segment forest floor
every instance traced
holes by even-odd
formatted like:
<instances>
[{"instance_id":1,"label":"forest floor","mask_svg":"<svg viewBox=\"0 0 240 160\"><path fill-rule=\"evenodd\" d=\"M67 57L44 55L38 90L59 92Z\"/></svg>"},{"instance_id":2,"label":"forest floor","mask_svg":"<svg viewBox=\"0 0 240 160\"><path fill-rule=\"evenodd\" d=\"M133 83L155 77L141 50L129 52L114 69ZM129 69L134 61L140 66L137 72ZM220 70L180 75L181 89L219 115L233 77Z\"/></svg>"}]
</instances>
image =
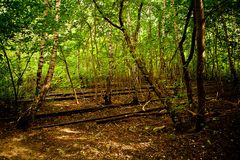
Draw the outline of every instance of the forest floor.
<instances>
[{"instance_id":1,"label":"forest floor","mask_svg":"<svg viewBox=\"0 0 240 160\"><path fill-rule=\"evenodd\" d=\"M51 127L41 127L51 125L80 120L93 119L115 115L135 112L141 110L145 110L152 109L161 105L159 101L146 101L139 105L130 105L122 107L106 108L92 112L80 113L76 114L39 118L33 124L31 129L24 131L14 129L14 122L0 122L0 160L37 159L37 160L54 159L58 160L65 159L135 159L185 159L197 159L213 159L234 160L240 159L240 108L237 97L218 100L213 97L209 96L208 92L212 92L212 86L206 90L208 99L206 105L207 111L205 128L199 132L194 132L190 130L177 131L171 119L168 114L132 117L101 123L97 123L97 121L92 121L67 125ZM103 98L101 96L94 99L88 98L80 100L80 104L76 104L74 100L50 101L39 112L39 114L52 113L83 108L88 108L92 106L101 106L103 102ZM113 104L124 104L131 101L131 94L115 96L113 99ZM139 97L142 102L146 99L147 94L143 93Z\"/></svg>"}]
</instances>

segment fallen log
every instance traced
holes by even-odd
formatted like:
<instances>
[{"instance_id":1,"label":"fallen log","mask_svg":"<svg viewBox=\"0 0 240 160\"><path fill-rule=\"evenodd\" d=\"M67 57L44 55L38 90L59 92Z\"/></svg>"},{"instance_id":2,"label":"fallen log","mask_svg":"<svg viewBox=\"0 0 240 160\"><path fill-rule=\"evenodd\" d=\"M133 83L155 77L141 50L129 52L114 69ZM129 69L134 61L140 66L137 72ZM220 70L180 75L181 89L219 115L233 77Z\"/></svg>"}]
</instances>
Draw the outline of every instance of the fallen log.
<instances>
[{"instance_id":1,"label":"fallen log","mask_svg":"<svg viewBox=\"0 0 240 160\"><path fill-rule=\"evenodd\" d=\"M71 93L50 93L52 94L48 94L47 97L52 97L56 96L54 97L61 96L70 96L74 94ZM135 89L132 88L122 88L118 89L113 89L112 92L118 92L127 91L131 91ZM81 96L91 94L96 94L96 91L84 91L82 92L77 92L77 95L83 95ZM146 86L144 86L140 88L137 88L137 90L144 90L148 89L150 90L153 88L149 86L150 87ZM98 93L105 93L105 90L103 89L101 90L99 90Z\"/></svg>"},{"instance_id":2,"label":"fallen log","mask_svg":"<svg viewBox=\"0 0 240 160\"><path fill-rule=\"evenodd\" d=\"M60 97L50 98L46 98L46 101L55 101L70 100L75 99L75 98L74 96L71 96L67 97ZM115 92L111 93L112 96L117 95L125 95L130 94L136 92L132 90L133 91L129 91ZM84 98L88 98L95 97L95 96L100 97L104 95L104 92L100 93L95 94L97 93L87 95L83 95L82 97L79 97L79 99L83 97ZM142 92L138 92L141 93L148 92L146 91L140 91Z\"/></svg>"},{"instance_id":3,"label":"fallen log","mask_svg":"<svg viewBox=\"0 0 240 160\"><path fill-rule=\"evenodd\" d=\"M120 104L104 105L94 106L90 106L86 108L73 110L67 111L63 111L51 113L43 114L37 114L35 117L36 119L52 117L62 116L66 116L74 114L85 113L90 112L94 112L106 109L122 107L131 106L135 106L136 104L131 103L127 103L125 104ZM156 98L155 100L151 100L151 102L159 101ZM140 103L140 104L143 103L149 102L147 101L143 101L141 102Z\"/></svg>"},{"instance_id":4,"label":"fallen log","mask_svg":"<svg viewBox=\"0 0 240 160\"><path fill-rule=\"evenodd\" d=\"M120 118L123 119L124 117L127 118L137 116L144 116L143 112L144 113L146 113L151 114L148 112L151 112L159 110L163 110L166 108L158 108L160 107L156 108L149 109L145 111L140 111L128 113L116 115L104 117L89 119L74 121L62 123L57 124L53 124L44 126L34 127L30 129L34 130L37 129L48 128L60 126L72 125L75 124L91 122L104 123L104 119L106 122L107 120ZM167 114L167 112L159 112L158 115L162 115ZM155 113L157 112L154 112L155 116L156 115Z\"/></svg>"},{"instance_id":5,"label":"fallen log","mask_svg":"<svg viewBox=\"0 0 240 160\"><path fill-rule=\"evenodd\" d=\"M101 120L97 120L96 122L97 124L101 124L110 122L114 122L115 121L124 119L133 117L148 116L152 116L154 115L159 116L167 114L167 112L160 113L158 112L154 112L150 113L138 113L126 115L120 116L118 117L108 118Z\"/></svg>"},{"instance_id":6,"label":"fallen log","mask_svg":"<svg viewBox=\"0 0 240 160\"><path fill-rule=\"evenodd\" d=\"M75 97L71 95L71 96L60 97L48 98L44 99L47 101L57 101L70 100L74 100L75 98ZM84 95L80 97L78 97L79 99L83 97L84 98L88 98L95 97L95 96L99 97L105 95L102 93L93 93L95 94ZM116 92L114 94L114 92L110 95L125 95L129 94L134 93L133 89L132 91L128 91ZM25 100L20 100L17 102L33 102L33 99L27 99ZM140 93L148 92L147 90L145 91L144 91L139 92L141 91L137 92Z\"/></svg>"},{"instance_id":7,"label":"fallen log","mask_svg":"<svg viewBox=\"0 0 240 160\"><path fill-rule=\"evenodd\" d=\"M127 103L125 104L121 104L103 105L93 106L89 106L86 108L79 109L67 111L63 111L51 113L47 113L39 114L35 115L35 119L40 119L52 117L63 116L68 116L70 115L83 113L94 112L106 109L116 108L121 107L132 106L136 106L136 104L131 103ZM6 118L0 118L0 121L8 122L11 121L15 121L20 117L8 117ZM155 99L153 100L150 101L152 102L160 101L157 99ZM143 101L139 103L142 104L143 104L147 102L149 101Z\"/></svg>"}]
</instances>

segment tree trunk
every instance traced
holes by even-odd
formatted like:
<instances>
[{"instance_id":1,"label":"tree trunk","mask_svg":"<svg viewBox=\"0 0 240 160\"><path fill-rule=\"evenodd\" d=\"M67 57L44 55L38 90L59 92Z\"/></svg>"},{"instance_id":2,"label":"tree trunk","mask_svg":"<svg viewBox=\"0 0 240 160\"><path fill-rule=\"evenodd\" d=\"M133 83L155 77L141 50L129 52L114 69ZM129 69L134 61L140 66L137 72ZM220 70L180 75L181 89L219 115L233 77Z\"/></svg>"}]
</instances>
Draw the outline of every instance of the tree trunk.
<instances>
[{"instance_id":1,"label":"tree trunk","mask_svg":"<svg viewBox=\"0 0 240 160\"><path fill-rule=\"evenodd\" d=\"M153 66L153 53L152 48L150 45L148 50L149 52L149 63L148 61L149 65L149 71L151 77L152 75L152 79L154 77ZM149 44L151 44L152 39L151 35L152 37L152 26L150 21L148 22L149 26L148 36ZM150 14L149 16L151 16Z\"/></svg>"},{"instance_id":2,"label":"tree trunk","mask_svg":"<svg viewBox=\"0 0 240 160\"><path fill-rule=\"evenodd\" d=\"M178 46L178 29L177 31L178 28L176 20L176 12L174 2L174 0L172 0L172 6L174 17L174 25L175 37L175 41L176 49Z\"/></svg>"},{"instance_id":3,"label":"tree trunk","mask_svg":"<svg viewBox=\"0 0 240 160\"><path fill-rule=\"evenodd\" d=\"M198 131L202 130L203 127L205 123L204 117L205 109L205 93L203 77L203 61L204 57L203 56L205 48L204 39L204 31L205 27L204 22L205 24L204 15L203 0L194 0L194 13L196 25L196 31L197 53L197 84L198 100L198 104L196 124L196 130Z\"/></svg>"},{"instance_id":4,"label":"tree trunk","mask_svg":"<svg viewBox=\"0 0 240 160\"><path fill-rule=\"evenodd\" d=\"M40 92L41 88L42 71L42 69L44 62L44 52L45 40L47 36L47 34L48 33L44 32L41 39L40 46L40 52L38 66L37 75L36 84L36 88L35 95L38 96ZM43 15L45 19L48 15L48 0L44 0L45 10Z\"/></svg>"},{"instance_id":5,"label":"tree trunk","mask_svg":"<svg viewBox=\"0 0 240 160\"><path fill-rule=\"evenodd\" d=\"M36 102L36 106L35 110L41 107L42 106L48 90L49 90L53 76L56 63L57 52L58 46L58 42L59 36L58 38L58 33L56 30L54 33L54 42L52 50L51 58L50 59L49 66L46 78L45 79L44 83L41 89L40 95L37 97ZM60 10L61 0L56 0L56 12L55 19L56 23L58 23L60 18Z\"/></svg>"},{"instance_id":6,"label":"tree trunk","mask_svg":"<svg viewBox=\"0 0 240 160\"><path fill-rule=\"evenodd\" d=\"M64 53L60 47L61 52L63 56L63 60L65 65L66 72L70 82L73 93L76 101L76 104L80 104L79 103L76 91L73 84L71 76L69 70L68 64Z\"/></svg>"},{"instance_id":7,"label":"tree trunk","mask_svg":"<svg viewBox=\"0 0 240 160\"><path fill-rule=\"evenodd\" d=\"M93 70L93 77L94 75L93 79L95 87L94 86L96 97L95 95L95 100L97 97L97 93L98 93L97 89L98 87L97 80L98 74L97 76L96 62L97 60L94 54L94 49L95 51L94 45L94 41L93 36L94 36L90 27L90 34L91 38L90 36L91 50L91 62Z\"/></svg>"},{"instance_id":8,"label":"tree trunk","mask_svg":"<svg viewBox=\"0 0 240 160\"><path fill-rule=\"evenodd\" d=\"M216 68L214 72L215 72L215 76L217 84L217 92L216 99L222 98L223 94L224 94L224 90L223 83L221 77L221 72L219 68L218 55L218 46L217 39L218 41L217 37L219 33L218 31L218 27L216 27L216 32L214 38L214 58L216 63L216 67L214 68Z\"/></svg>"},{"instance_id":9,"label":"tree trunk","mask_svg":"<svg viewBox=\"0 0 240 160\"><path fill-rule=\"evenodd\" d=\"M160 24L159 22L159 31L160 45L159 43L160 47L160 75L161 73L160 77L163 73L165 76L165 72L166 68L164 67L166 67L164 55L164 50L165 36L165 32L166 16L166 0L164 0L163 3L163 13L161 21L161 25ZM160 26L161 26L161 30L160 31ZM161 37L160 35L161 33ZM161 76L160 78L162 78Z\"/></svg>"},{"instance_id":10,"label":"tree trunk","mask_svg":"<svg viewBox=\"0 0 240 160\"><path fill-rule=\"evenodd\" d=\"M231 45L229 41L229 37L226 24L225 20L222 18L223 27L225 35L225 41L227 44L228 56L228 60L231 73L233 77L234 83L235 84L239 83L238 82L238 78L236 70L234 66L234 62L232 58Z\"/></svg>"},{"instance_id":11,"label":"tree trunk","mask_svg":"<svg viewBox=\"0 0 240 160\"><path fill-rule=\"evenodd\" d=\"M165 35L165 31L166 17L166 0L163 0L163 11L162 24L162 36L164 39Z\"/></svg>"},{"instance_id":12,"label":"tree trunk","mask_svg":"<svg viewBox=\"0 0 240 160\"><path fill-rule=\"evenodd\" d=\"M82 78L80 69L81 61L81 54L79 53L81 53L79 48L78 48L76 53L77 55L77 70L78 80L79 80L81 85L83 85L83 76ZM84 53L84 48L83 51Z\"/></svg>"},{"instance_id":13,"label":"tree trunk","mask_svg":"<svg viewBox=\"0 0 240 160\"><path fill-rule=\"evenodd\" d=\"M1 48L4 54L4 56L6 59L9 72L13 88L14 94L14 102L17 108L18 104L18 100L17 91L13 76L11 67L10 62L10 61L6 52L4 45L2 41L2 39L0 39L1 41Z\"/></svg>"},{"instance_id":14,"label":"tree trunk","mask_svg":"<svg viewBox=\"0 0 240 160\"><path fill-rule=\"evenodd\" d=\"M108 49L109 47L108 52L108 75L106 79L107 86L106 87L106 93L104 97L105 101L105 105L107 105L112 104L111 97L111 92L112 88L111 90L112 74L112 69L113 65L112 67L113 59L113 51L112 36L112 28L111 30L110 28L109 34L108 38L109 36ZM111 26L109 27L111 28Z\"/></svg>"},{"instance_id":15,"label":"tree trunk","mask_svg":"<svg viewBox=\"0 0 240 160\"><path fill-rule=\"evenodd\" d=\"M161 102L165 105L165 101L161 99L162 95L162 93L158 87L157 83L152 79L149 73L143 60L136 52L136 46L138 38L138 36L140 28L141 13L143 5L143 1L141 0L140 4L138 8L138 12L136 25L135 32L131 34L129 34L124 25L124 23L122 17L124 5L124 0L121 0L120 3L119 17L118 18L120 26L114 23L108 18L106 17L100 9L96 1L97 0L93 0L94 3L98 10L105 20L113 26L118 29L122 32L124 37L130 53L134 60L138 68L141 72L144 78L149 84L153 89L153 90L158 97L159 97Z\"/></svg>"},{"instance_id":16,"label":"tree trunk","mask_svg":"<svg viewBox=\"0 0 240 160\"><path fill-rule=\"evenodd\" d=\"M183 49L183 48L182 44L181 46L179 46L180 53L182 65L183 73L184 81L186 86L186 90L189 104L193 103L192 92L191 82L188 70L188 67L186 66L186 62Z\"/></svg>"},{"instance_id":17,"label":"tree trunk","mask_svg":"<svg viewBox=\"0 0 240 160\"><path fill-rule=\"evenodd\" d=\"M129 70L129 77L131 82L131 86L133 89L133 96L132 103L135 104L139 104L138 92L137 87L137 79L138 77L136 69L137 71L137 69L135 64L132 65L127 58L126 60L125 58L125 63ZM125 44L123 44L123 47L124 53L128 51L125 50Z\"/></svg>"},{"instance_id":18,"label":"tree trunk","mask_svg":"<svg viewBox=\"0 0 240 160\"><path fill-rule=\"evenodd\" d=\"M126 32L123 32L124 36L128 46L130 52L132 57L133 57L137 66L141 72L144 78L149 84L149 85L154 88L153 89L157 96L160 98L162 97L162 93L155 82L153 81L152 76L150 76L148 71L147 70L144 62L136 53L136 46L134 45L132 45L132 43L129 36L128 36Z\"/></svg>"},{"instance_id":19,"label":"tree trunk","mask_svg":"<svg viewBox=\"0 0 240 160\"><path fill-rule=\"evenodd\" d=\"M186 86L186 90L189 104L193 103L192 92L191 83L189 74L188 69L188 65L187 65L184 53L183 44L186 38L187 30L191 15L192 14L193 6L192 2L191 2L187 16L185 25L183 35L181 41L180 41L178 46L179 48L180 54L182 65L183 74L184 80ZM190 54L191 56L191 51Z\"/></svg>"}]
</instances>

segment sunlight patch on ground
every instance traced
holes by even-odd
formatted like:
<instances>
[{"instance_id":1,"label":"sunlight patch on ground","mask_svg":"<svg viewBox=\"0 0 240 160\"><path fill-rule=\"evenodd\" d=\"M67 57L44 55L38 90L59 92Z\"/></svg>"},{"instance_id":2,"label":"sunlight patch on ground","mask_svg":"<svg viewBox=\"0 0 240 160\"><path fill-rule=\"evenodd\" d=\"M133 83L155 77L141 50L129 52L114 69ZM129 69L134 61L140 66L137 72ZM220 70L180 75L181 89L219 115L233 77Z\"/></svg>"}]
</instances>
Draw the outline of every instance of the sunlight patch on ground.
<instances>
[{"instance_id":1,"label":"sunlight patch on ground","mask_svg":"<svg viewBox=\"0 0 240 160\"><path fill-rule=\"evenodd\" d=\"M73 157L77 157L78 155L78 153L73 153L75 154L64 154L63 157L71 159Z\"/></svg>"},{"instance_id":2,"label":"sunlight patch on ground","mask_svg":"<svg viewBox=\"0 0 240 160\"><path fill-rule=\"evenodd\" d=\"M56 136L57 139L66 140L88 140L88 138L80 137L71 136L67 135L63 135L61 136Z\"/></svg>"},{"instance_id":3,"label":"sunlight patch on ground","mask_svg":"<svg viewBox=\"0 0 240 160\"><path fill-rule=\"evenodd\" d=\"M81 150L80 153L82 155L86 158L84 159L130 159L134 158L132 156L125 153L120 148L118 149L113 150L110 148L102 148L96 145L94 146L89 145L85 145L84 147L79 150ZM91 155L91 158L89 158L89 155Z\"/></svg>"},{"instance_id":4,"label":"sunlight patch on ground","mask_svg":"<svg viewBox=\"0 0 240 160\"><path fill-rule=\"evenodd\" d=\"M21 135L18 137L13 137L12 139L13 143L14 141L17 142L18 142L24 139L24 137L25 136Z\"/></svg>"},{"instance_id":5,"label":"sunlight patch on ground","mask_svg":"<svg viewBox=\"0 0 240 160\"><path fill-rule=\"evenodd\" d=\"M21 145L18 141L17 143L16 140L20 140L16 138L13 138L12 142L4 143L5 144L1 146L2 148L1 153L0 151L0 156L11 159L13 158L22 159L32 159L34 157L38 157L39 160L44 159L45 159L45 155L42 154L34 151Z\"/></svg>"},{"instance_id":6,"label":"sunlight patch on ground","mask_svg":"<svg viewBox=\"0 0 240 160\"><path fill-rule=\"evenodd\" d=\"M131 154L129 153L137 152L143 150L145 150L153 145L151 140L150 140L146 142L127 142L125 143L120 141L120 142L110 138L103 134L92 134L91 132L87 132L77 131L70 128L61 127L56 130L54 138L57 139L61 141L66 141L70 142L70 141L74 142L71 146L74 150L78 150L73 153L69 153L69 151L65 149L67 148L62 148L63 150L59 149L59 153L63 159L63 157L68 158L77 156L81 155L84 159L88 159L90 154L91 159L129 159L133 158Z\"/></svg>"},{"instance_id":7,"label":"sunlight patch on ground","mask_svg":"<svg viewBox=\"0 0 240 160\"><path fill-rule=\"evenodd\" d=\"M69 128L62 128L58 129L62 132L71 133L77 134L81 132L77 131L76 131Z\"/></svg>"},{"instance_id":8,"label":"sunlight patch on ground","mask_svg":"<svg viewBox=\"0 0 240 160\"><path fill-rule=\"evenodd\" d=\"M105 145L108 149L110 148L114 148L124 150L131 150L133 151L140 150L148 148L151 144L151 142L134 143L126 144L115 142L110 140L110 141L103 142L99 142L100 145L100 143Z\"/></svg>"}]
</instances>

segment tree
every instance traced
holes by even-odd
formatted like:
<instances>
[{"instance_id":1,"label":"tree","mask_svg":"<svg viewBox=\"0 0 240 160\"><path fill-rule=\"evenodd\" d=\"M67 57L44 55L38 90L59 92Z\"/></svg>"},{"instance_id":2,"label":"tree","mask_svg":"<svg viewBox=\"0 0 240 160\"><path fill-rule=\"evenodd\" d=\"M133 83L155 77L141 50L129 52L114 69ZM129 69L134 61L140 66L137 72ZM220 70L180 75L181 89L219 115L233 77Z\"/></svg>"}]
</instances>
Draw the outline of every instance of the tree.
<instances>
[{"instance_id":1,"label":"tree","mask_svg":"<svg viewBox=\"0 0 240 160\"><path fill-rule=\"evenodd\" d=\"M186 38L187 30L193 8L193 2L191 2L189 8L184 29L183 35L178 47L180 52L180 54L182 65L184 81L186 86L187 95L189 104L193 103L192 90L191 86L190 77L188 70L188 65L192 58L193 52L194 52L195 40L195 28L194 26L193 33L193 38L191 50L189 56L187 60L186 59L184 53L183 44Z\"/></svg>"},{"instance_id":2,"label":"tree","mask_svg":"<svg viewBox=\"0 0 240 160\"><path fill-rule=\"evenodd\" d=\"M98 10L105 20L113 26L121 31L123 35L127 45L130 53L134 60L138 68L141 72L144 78L149 84L153 89L157 96L160 98L162 97L162 93L159 89L157 84L154 81L150 75L146 67L145 63L141 57L137 55L136 48L139 33L140 29L141 12L143 7L143 1L141 0L139 5L137 14L136 27L134 32L130 34L128 33L131 31L127 30L127 29L123 20L123 12L125 0L121 0L119 6L120 4L119 9L118 19L119 24L116 24L106 16L100 8L96 1L97 0L93 0ZM164 105L165 105L165 102L161 100Z\"/></svg>"},{"instance_id":3,"label":"tree","mask_svg":"<svg viewBox=\"0 0 240 160\"><path fill-rule=\"evenodd\" d=\"M76 100L76 104L80 104L79 103L76 91L71 77L69 70L69 65L68 65L66 57L64 52L62 48L63 47L60 47L60 51L62 55L62 59L65 65L66 72L71 85L72 90L75 98Z\"/></svg>"},{"instance_id":4,"label":"tree","mask_svg":"<svg viewBox=\"0 0 240 160\"><path fill-rule=\"evenodd\" d=\"M226 22L223 17L221 17L223 26L224 34L225 34L224 39L227 44L227 49L228 55L227 53L229 65L231 73L233 77L234 84L235 86L238 82L238 76L236 70L234 66L234 62L232 58L232 53L231 49L233 50L233 47L231 48L231 42L229 41L229 37L227 27Z\"/></svg>"},{"instance_id":5,"label":"tree","mask_svg":"<svg viewBox=\"0 0 240 160\"><path fill-rule=\"evenodd\" d=\"M204 31L205 27L204 22L205 24L204 15L204 10L203 1L201 0L194 0L194 14L196 22L196 31L197 53L197 83L198 103L197 115L196 124L196 130L198 131L202 129L205 122L204 123L205 104L205 92L203 78L203 62L204 56L203 58L205 46L204 41Z\"/></svg>"},{"instance_id":6,"label":"tree","mask_svg":"<svg viewBox=\"0 0 240 160\"><path fill-rule=\"evenodd\" d=\"M109 65L108 70L108 74L106 80L106 93L104 97L105 101L105 104L108 105L112 104L111 95L112 90L111 87L112 80L113 74L113 51L112 36L112 30L110 25L110 29L108 35L109 39L108 46L109 50L108 48L108 62L109 60L108 65Z\"/></svg>"},{"instance_id":7,"label":"tree","mask_svg":"<svg viewBox=\"0 0 240 160\"><path fill-rule=\"evenodd\" d=\"M42 106L43 103L46 96L48 90L49 90L51 83L52 78L53 76L56 63L57 52L58 48L58 37L59 39L58 31L55 31L54 34L54 38L53 36L54 42L52 50L51 58L50 59L48 71L43 85L41 88L41 90L40 94L36 99L36 108L33 110L35 110ZM58 24L60 17L60 10L61 0L56 0L56 9L55 18L56 24Z\"/></svg>"},{"instance_id":8,"label":"tree","mask_svg":"<svg viewBox=\"0 0 240 160\"><path fill-rule=\"evenodd\" d=\"M27 129L32 121L33 121L35 113L36 113L37 109L42 106L48 90L50 88L51 82L53 75L56 62L57 51L58 45L58 33L56 30L54 33L54 42L52 50L51 58L49 64L48 72L43 85L41 89L41 91L39 95L36 99L35 101L37 101L32 106L25 111L24 112L18 119L17 128ZM56 7L55 20L57 24L58 24L60 17L60 10L61 0L56 0Z\"/></svg>"},{"instance_id":9,"label":"tree","mask_svg":"<svg viewBox=\"0 0 240 160\"><path fill-rule=\"evenodd\" d=\"M36 27L36 23L33 23L33 22L37 16L38 18L40 11L41 13L41 2L38 0L32 2L31 0L18 0L12 1L6 0L2 0L0 4L0 46L7 63L8 68L11 79L14 95L14 102L17 109L18 105L18 91L17 87L18 83L15 82L15 79L20 80L20 79L15 78L14 73L14 68L11 64L11 60L8 55L8 50L14 51L18 52L15 50L14 41L18 39L17 37L26 34L32 33L33 26L34 27ZM22 38L22 42L23 40L25 44L26 43L32 39L26 38L27 39ZM30 8L27 11L26 8ZM22 78L22 75L19 77ZM1 58L2 54L0 54Z\"/></svg>"},{"instance_id":10,"label":"tree","mask_svg":"<svg viewBox=\"0 0 240 160\"><path fill-rule=\"evenodd\" d=\"M39 95L41 88L42 71L42 70L44 62L44 54L45 42L46 37L47 39L47 34L48 33L44 32L43 31L42 36L40 44L40 52L39 57L38 68L37 72L36 87L36 98ZM44 18L47 18L48 14L49 4L48 0L44 0L45 9L43 15ZM46 28L46 22L45 20L44 25Z\"/></svg>"}]
</instances>

